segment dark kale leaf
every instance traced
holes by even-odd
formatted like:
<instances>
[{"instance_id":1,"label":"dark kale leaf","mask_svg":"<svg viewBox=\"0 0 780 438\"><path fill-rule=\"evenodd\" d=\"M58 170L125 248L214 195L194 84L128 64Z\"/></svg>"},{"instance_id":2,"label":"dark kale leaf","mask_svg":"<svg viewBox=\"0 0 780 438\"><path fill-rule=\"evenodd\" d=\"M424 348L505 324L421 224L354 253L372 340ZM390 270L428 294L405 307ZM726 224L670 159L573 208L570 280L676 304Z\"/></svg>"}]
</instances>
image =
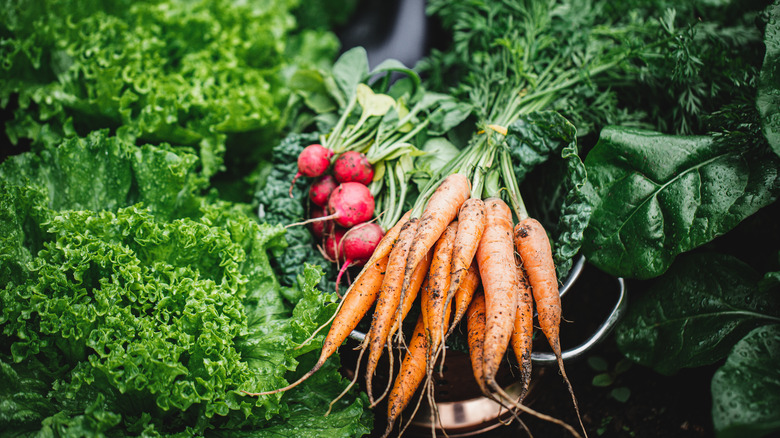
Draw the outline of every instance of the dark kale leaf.
<instances>
[{"instance_id":1,"label":"dark kale leaf","mask_svg":"<svg viewBox=\"0 0 780 438\"><path fill-rule=\"evenodd\" d=\"M287 225L303 221L307 216L308 194L308 181L304 178L300 178L295 182L291 198L289 194L290 185L297 171L297 157L304 148L310 144L319 141L318 135L310 133L289 135L275 146L273 150L272 167L267 177L261 183L255 193L255 198L258 203L258 216L260 220L272 224ZM331 282L336 276L335 265L327 260L316 248L315 239L306 226L295 226L286 229L287 246L283 251L272 254L272 264L281 284L287 286L294 285L297 277L302 271L305 263L322 266L324 273L320 286L320 290L336 290Z\"/></svg>"}]
</instances>

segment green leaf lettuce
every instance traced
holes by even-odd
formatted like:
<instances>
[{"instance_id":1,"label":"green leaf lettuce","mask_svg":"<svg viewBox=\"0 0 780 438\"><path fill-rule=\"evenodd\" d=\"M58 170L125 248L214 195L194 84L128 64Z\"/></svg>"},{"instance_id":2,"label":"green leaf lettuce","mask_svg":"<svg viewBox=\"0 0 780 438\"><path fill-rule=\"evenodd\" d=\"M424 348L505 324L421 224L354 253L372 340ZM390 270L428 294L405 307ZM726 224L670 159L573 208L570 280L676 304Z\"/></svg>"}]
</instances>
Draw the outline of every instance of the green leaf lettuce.
<instances>
[{"instance_id":1,"label":"green leaf lettuce","mask_svg":"<svg viewBox=\"0 0 780 438\"><path fill-rule=\"evenodd\" d=\"M346 387L333 360L320 379L284 394L256 397L243 394L286 386L321 345L323 334L297 349L335 310L335 296L318 291L321 269L307 264L289 288L281 287L271 267L268 252L282 252L286 245L284 227L260 223L247 207L197 195L196 157L164 146L138 146L97 131L86 138L71 138L57 147L20 155L0 164L0 213L4 235L0 241L0 307L0 374L14 383L0 390L0 434L53 433L64 435L202 434L215 430L254 432L320 420L321 411L300 403L306 394L321 393L324 399ZM342 436L361 436L371 425L371 416L363 409L365 401L352 392L338 407L334 418L342 418Z\"/></svg>"}]
</instances>

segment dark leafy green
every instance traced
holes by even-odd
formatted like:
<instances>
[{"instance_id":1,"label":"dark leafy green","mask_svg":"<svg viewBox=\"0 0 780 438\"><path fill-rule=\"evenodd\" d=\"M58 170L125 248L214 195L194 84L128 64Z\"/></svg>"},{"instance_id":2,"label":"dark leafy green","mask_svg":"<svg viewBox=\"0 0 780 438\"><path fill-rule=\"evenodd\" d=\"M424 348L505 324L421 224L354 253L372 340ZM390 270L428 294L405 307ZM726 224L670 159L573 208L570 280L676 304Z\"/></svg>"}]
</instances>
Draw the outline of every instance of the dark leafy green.
<instances>
[{"instance_id":1,"label":"dark leafy green","mask_svg":"<svg viewBox=\"0 0 780 438\"><path fill-rule=\"evenodd\" d=\"M725 363L715 374L712 381L713 409L713 420L718 438L741 437L749 436L756 437L764 436L780 430L780 413L777 408L780 403L780 367L776 366L780 358L780 325L774 324L756 328L749 333L734 346Z\"/></svg>"},{"instance_id":2,"label":"dark leafy green","mask_svg":"<svg viewBox=\"0 0 780 438\"><path fill-rule=\"evenodd\" d=\"M306 209L308 202L308 181L304 178L300 178L296 181L291 198L289 194L290 185L297 171L297 158L301 151L311 143L319 141L317 134L290 134L274 147L271 171L256 189L255 198L258 204L258 216L261 221L273 224L286 225L299 222L308 217ZM332 282L335 278L337 271L334 264L326 260L317 249L314 239L307 226L296 226L287 229L287 247L282 251L274 252L272 258L275 270L281 284L288 286L294 284L305 263L320 265L324 271L322 290L336 290Z\"/></svg>"},{"instance_id":3,"label":"dark leafy green","mask_svg":"<svg viewBox=\"0 0 780 438\"><path fill-rule=\"evenodd\" d=\"M0 359L0 376L5 383L0 391L0 405L4 406L0 412L0 424L5 425L9 430L22 427L27 424L38 422L56 413L56 409L51 404L47 395L50 387L50 378L42 365L33 363L23 366L16 365L12 362L6 363Z\"/></svg>"},{"instance_id":4,"label":"dark leafy green","mask_svg":"<svg viewBox=\"0 0 780 438\"><path fill-rule=\"evenodd\" d=\"M427 11L439 20L451 36L444 49L434 51L423 63L432 90L454 88L453 92L476 103L479 111L495 110L493 115L484 115L491 123L502 123L494 116L515 106L522 112L550 109L559 111L577 127L580 136L596 132L606 124L652 127L665 132L688 133L701 131L699 118L755 88L756 54L760 49L761 36L753 21L762 4L726 1L702 5L696 2L655 1L595 2L568 0L552 2L534 0L530 1L456 2L439 0L427 2ZM513 96L519 89L524 91L517 99Z\"/></svg>"},{"instance_id":5,"label":"dark leafy green","mask_svg":"<svg viewBox=\"0 0 780 438\"><path fill-rule=\"evenodd\" d=\"M513 170L519 185L525 180L528 173L549 160L560 157L562 173L554 173L548 184L540 184L537 180L524 194L525 202L538 201L527 207L535 212L534 217L542 218L546 230L553 235L552 242L558 278L565 278L572 266L574 256L579 252L583 233L589 221L590 213L590 206L581 192L586 180L585 167L578 153L576 130L572 124L557 112L546 111L531 113L521 117L509 127L508 135L506 140L512 160ZM532 190L538 186L543 190Z\"/></svg>"},{"instance_id":6,"label":"dark leafy green","mask_svg":"<svg viewBox=\"0 0 780 438\"><path fill-rule=\"evenodd\" d=\"M589 261L605 271L617 276L645 279L657 276L666 271L676 256L708 242L731 229L741 221L775 200L780 192L780 162L763 141L752 125L743 130L721 135L682 137L635 129L610 127L603 130L597 144L585 159L588 178L586 193L593 206L591 221L584 235L583 252Z\"/></svg>"},{"instance_id":7,"label":"dark leafy green","mask_svg":"<svg viewBox=\"0 0 780 438\"><path fill-rule=\"evenodd\" d=\"M758 94L756 98L757 106L761 115L763 132L773 150L780 156L780 3L776 1L765 10L766 22L764 41L765 45L765 53L762 67L760 72Z\"/></svg>"},{"instance_id":8,"label":"dark leafy green","mask_svg":"<svg viewBox=\"0 0 780 438\"><path fill-rule=\"evenodd\" d=\"M710 364L726 356L737 341L757 326L780 321L780 297L775 291L758 289L760 275L747 265L732 256L712 253L691 253L679 257L666 274L656 280L646 293L634 298L628 313L616 328L616 338L619 348L628 358L666 374L671 374L684 367L695 367Z\"/></svg>"}]
</instances>

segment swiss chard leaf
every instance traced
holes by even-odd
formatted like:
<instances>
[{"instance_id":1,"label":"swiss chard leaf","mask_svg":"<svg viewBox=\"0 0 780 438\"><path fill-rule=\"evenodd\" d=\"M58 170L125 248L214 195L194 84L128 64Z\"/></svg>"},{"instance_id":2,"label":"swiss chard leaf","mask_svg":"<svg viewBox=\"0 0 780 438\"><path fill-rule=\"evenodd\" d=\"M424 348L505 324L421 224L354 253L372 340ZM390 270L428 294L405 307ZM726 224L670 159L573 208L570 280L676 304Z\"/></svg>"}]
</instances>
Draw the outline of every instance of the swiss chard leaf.
<instances>
[{"instance_id":1,"label":"swiss chard leaf","mask_svg":"<svg viewBox=\"0 0 780 438\"><path fill-rule=\"evenodd\" d=\"M711 386L713 399L712 416L718 438L734 438L748 436L759 437L780 430L780 412L777 408L780 404L780 368L777 364L780 359L780 324L773 324L756 328L737 343L727 358L725 364L717 370L713 377Z\"/></svg>"},{"instance_id":2,"label":"swiss chard leaf","mask_svg":"<svg viewBox=\"0 0 780 438\"><path fill-rule=\"evenodd\" d=\"M617 327L616 338L619 348L628 358L666 374L671 374L684 367L694 367L709 364L726 356L733 345L752 329L759 325L780 321L780 296L772 291L761 291L758 286L761 276L751 268L734 257L712 253L692 253L681 256L663 276L658 278L648 291L634 299L627 314Z\"/></svg>"},{"instance_id":3,"label":"swiss chard leaf","mask_svg":"<svg viewBox=\"0 0 780 438\"><path fill-rule=\"evenodd\" d=\"M609 126L603 130L598 142L585 160L588 177L585 191L594 210L584 236L583 251L588 260L601 269L616 276L645 279L657 276L667 270L676 256L699 246L730 230L744 219L775 200L780 192L780 159L767 147L757 132L732 132L726 135L708 136L672 136L650 131Z\"/></svg>"},{"instance_id":4,"label":"swiss chard leaf","mask_svg":"<svg viewBox=\"0 0 780 438\"><path fill-rule=\"evenodd\" d=\"M543 187L543 190L523 194L526 205L531 200L538 201L534 206L527 205L530 211L535 211L551 236L558 278L562 278L567 275L573 263L573 258L579 251L582 244L583 234L590 217L590 207L582 193L582 189L586 179L585 167L578 154L576 130L572 124L557 112L545 111L532 113L522 116L508 128L507 143L512 160L514 174L519 184L523 182L531 171L550 160L560 160L560 172L555 174L555 178L548 178L541 184L535 182L531 188Z\"/></svg>"},{"instance_id":5,"label":"swiss chard leaf","mask_svg":"<svg viewBox=\"0 0 780 438\"><path fill-rule=\"evenodd\" d=\"M780 155L780 2L776 1L766 9L767 21L764 38L765 48L765 54L762 67L760 71L758 93L756 99L756 104L761 115L763 132L775 153Z\"/></svg>"}]
</instances>

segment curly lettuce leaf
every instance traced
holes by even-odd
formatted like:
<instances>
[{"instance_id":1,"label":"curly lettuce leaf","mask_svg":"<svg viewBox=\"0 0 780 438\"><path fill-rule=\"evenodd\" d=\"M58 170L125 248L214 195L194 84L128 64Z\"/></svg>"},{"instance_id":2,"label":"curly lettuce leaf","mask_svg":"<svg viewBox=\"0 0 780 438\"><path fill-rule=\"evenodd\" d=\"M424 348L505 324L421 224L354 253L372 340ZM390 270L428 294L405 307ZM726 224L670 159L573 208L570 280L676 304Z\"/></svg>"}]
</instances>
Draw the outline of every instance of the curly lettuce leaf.
<instances>
[{"instance_id":1,"label":"curly lettuce leaf","mask_svg":"<svg viewBox=\"0 0 780 438\"><path fill-rule=\"evenodd\" d=\"M292 14L299 2L295 0L245 1L133 1L84 3L76 1L24 1L6 5L0 13L0 31L4 36L0 53L0 106L6 107L13 101L14 117L7 123L10 140L31 139L35 145L54 145L62 139L97 129L108 128L143 143L167 143L191 146L197 150L203 176L210 177L222 169L227 147L233 138L242 135L251 136L256 145L275 138L286 123L286 111L292 91L286 84L289 69L334 58L338 47L331 33L319 32L319 38L309 38L305 41L312 46L304 53L317 59L286 56L286 41L297 41L298 26ZM242 152L253 153L256 149L247 149Z\"/></svg>"},{"instance_id":2,"label":"curly lettuce leaf","mask_svg":"<svg viewBox=\"0 0 780 438\"><path fill-rule=\"evenodd\" d=\"M164 218L172 218L196 214L199 202L195 194L204 187L205 181L194 172L198 158L180 149L176 150L167 145L153 146L149 145L137 146L122 138L109 135L106 130L92 132L85 137L77 137L64 140L58 147L48 148L36 154L28 153L10 157L0 165L0 178L19 187L37 187L44 191L48 199L48 207L56 211L67 209L98 211L103 210L115 211L119 208L141 202L157 215Z\"/></svg>"},{"instance_id":3,"label":"curly lettuce leaf","mask_svg":"<svg viewBox=\"0 0 780 438\"><path fill-rule=\"evenodd\" d=\"M281 417L272 420L264 427L259 429L243 428L223 428L205 433L205 437L222 438L259 438L282 437L320 438L360 436L372 433L373 417L371 410L367 409L368 401L365 393L352 389L349 398L343 398L333 405L332 410L328 413L329 404L339 396L342 389L348 382L340 373L336 361L328 361L321 369L297 388L286 393L284 397L292 408L289 418ZM317 356L309 354L302 357L300 368L307 369L314 365ZM290 380L297 378L300 374L294 373Z\"/></svg>"},{"instance_id":4,"label":"curly lettuce leaf","mask_svg":"<svg viewBox=\"0 0 780 438\"><path fill-rule=\"evenodd\" d=\"M521 186L521 190L526 206L544 225L551 237L558 278L564 278L572 268L574 256L580 251L583 239L583 233L590 219L591 208L582 191L586 178L585 167L578 154L576 130L572 124L557 112L545 111L532 113L522 116L508 128L507 142L516 179L520 185L533 170L547 163L542 181L535 179L532 184Z\"/></svg>"},{"instance_id":5,"label":"curly lettuce leaf","mask_svg":"<svg viewBox=\"0 0 780 438\"><path fill-rule=\"evenodd\" d=\"M317 288L323 271L317 266L306 265L299 277L296 286L296 295L301 297L290 318L272 321L261 325L250 325L248 335L240 339L237 344L243 356L253 369L266 371L273 374L276 380L265 379L257 382L257 387L246 391L262 391L286 386L297 379L315 365L325 335L320 335L305 344L312 332L327 321L336 309L335 294L324 294ZM320 370L302 384L291 390L275 396L291 408L275 417L267 417L268 423L262 421L262 428L256 428L249 431L246 427L258 424L257 418L232 415L227 426L215 436L294 436L301 433L305 436L359 436L369 432L373 424L373 417L367 409L365 394L353 388L347 397L334 405L333 418L324 417L328 404L337 397L349 383L338 371L339 361L337 355Z\"/></svg>"},{"instance_id":6,"label":"curly lettuce leaf","mask_svg":"<svg viewBox=\"0 0 780 438\"><path fill-rule=\"evenodd\" d=\"M298 405L300 398L278 396L248 397L243 393L284 386L301 368L300 359L320 347L324 333L298 349L317 327L325 323L335 310L335 296L318 291L321 270L305 266L290 288L280 286L269 259L269 253L281 253L286 245L284 227L259 223L249 206L191 195L191 177L198 181L188 153L149 145L138 147L100 132L85 139L71 139L54 149L20 155L0 164L0 215L4 220L0 251L0 272L10 274L0 282L0 358L3 374L18 379L37 378L22 391L17 385L0 394L0 430L71 435L201 434L212 429L257 431L289 422L314 423L322 413ZM353 391L336 413L357 436L370 426L372 419L364 411L362 401ZM108 193L101 192L108 163L123 174ZM79 160L60 158L91 157L92 180L73 164ZM337 379L327 381L327 391L343 391L347 382ZM64 177L60 186L50 176L58 172ZM157 204L143 193L158 193ZM325 391L309 385L306 392ZM60 192L70 195L53 201ZM75 187L79 181L92 187ZM328 367L339 368L336 360Z\"/></svg>"}]
</instances>

